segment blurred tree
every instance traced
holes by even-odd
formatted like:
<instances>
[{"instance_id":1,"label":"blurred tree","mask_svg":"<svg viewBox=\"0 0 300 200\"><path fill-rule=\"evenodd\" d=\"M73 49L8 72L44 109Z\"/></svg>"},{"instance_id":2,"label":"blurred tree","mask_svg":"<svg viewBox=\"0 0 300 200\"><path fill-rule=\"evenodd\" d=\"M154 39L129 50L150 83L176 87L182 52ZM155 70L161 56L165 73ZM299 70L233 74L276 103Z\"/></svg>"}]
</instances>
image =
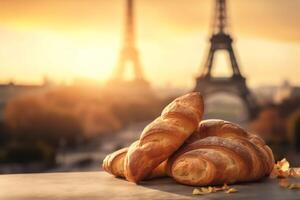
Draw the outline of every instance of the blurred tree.
<instances>
[{"instance_id":1,"label":"blurred tree","mask_svg":"<svg viewBox=\"0 0 300 200\"><path fill-rule=\"evenodd\" d=\"M61 86L42 93L29 94L17 97L9 102L5 109L5 121L10 133L10 143L6 145L6 152L0 152L0 159L4 160L20 162L41 160L53 162L56 150L71 147L77 144L81 144L103 134L110 134L118 131L128 124L140 121L151 119L158 115L162 105L162 101L152 96L130 95L121 97L119 93L112 91L74 86Z\"/></svg>"},{"instance_id":2,"label":"blurred tree","mask_svg":"<svg viewBox=\"0 0 300 200\"><path fill-rule=\"evenodd\" d=\"M14 138L19 140L34 141L44 141L54 147L58 146L60 140L63 139L67 142L68 145L74 145L78 137L82 135L81 128L76 117L71 113L57 107L51 106L44 101L40 98L35 96L24 96L13 100L7 105L5 112L5 116L6 122L11 131Z\"/></svg>"},{"instance_id":3,"label":"blurred tree","mask_svg":"<svg viewBox=\"0 0 300 200\"><path fill-rule=\"evenodd\" d=\"M28 142L14 141L7 146L6 149L4 156L0 161L1 163L1 160L10 163L24 163L35 162L39 162L43 161L47 165L51 166L56 163L55 162L55 149L47 143L42 141L34 141Z\"/></svg>"},{"instance_id":4,"label":"blurred tree","mask_svg":"<svg viewBox=\"0 0 300 200\"><path fill-rule=\"evenodd\" d=\"M285 120L280 114L277 106L273 105L269 105L262 109L257 118L250 124L251 128L254 132L262 137L268 142L272 149L276 160L283 158L287 150L286 150L288 143L287 139L286 124Z\"/></svg>"}]
</instances>

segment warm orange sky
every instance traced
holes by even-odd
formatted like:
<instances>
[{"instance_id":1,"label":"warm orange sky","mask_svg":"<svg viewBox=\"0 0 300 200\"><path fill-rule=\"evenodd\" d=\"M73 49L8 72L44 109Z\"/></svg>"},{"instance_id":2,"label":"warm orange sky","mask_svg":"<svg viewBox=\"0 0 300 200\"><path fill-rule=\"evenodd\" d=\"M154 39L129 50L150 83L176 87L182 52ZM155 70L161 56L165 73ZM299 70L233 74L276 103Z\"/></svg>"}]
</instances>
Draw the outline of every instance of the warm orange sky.
<instances>
[{"instance_id":1,"label":"warm orange sky","mask_svg":"<svg viewBox=\"0 0 300 200\"><path fill-rule=\"evenodd\" d=\"M41 81L41 77L46 74L57 81L69 81L75 78L91 79L104 81L108 79L112 72L120 49L121 35L123 28L124 0L0 0L0 82L12 79L18 82L37 83ZM205 52L208 46L209 27L211 19L214 0L136 0L137 30L138 44L145 73L148 79L156 85L163 85L167 82L180 86L189 87L193 85L193 78L200 70L200 65L205 57ZM236 40L234 46L242 71L252 86L263 84L278 84L284 79L288 79L295 84L300 84L300 0L228 0L230 31Z\"/></svg>"}]
</instances>

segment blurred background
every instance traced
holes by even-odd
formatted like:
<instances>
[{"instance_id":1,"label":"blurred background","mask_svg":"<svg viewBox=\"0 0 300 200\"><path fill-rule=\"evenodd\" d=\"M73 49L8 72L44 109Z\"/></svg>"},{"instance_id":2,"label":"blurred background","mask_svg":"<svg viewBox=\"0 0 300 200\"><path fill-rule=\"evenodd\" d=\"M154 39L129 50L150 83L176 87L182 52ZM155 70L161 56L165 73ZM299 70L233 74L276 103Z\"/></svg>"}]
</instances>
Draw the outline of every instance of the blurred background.
<instances>
[{"instance_id":1,"label":"blurred background","mask_svg":"<svg viewBox=\"0 0 300 200\"><path fill-rule=\"evenodd\" d=\"M0 173L52 172L57 171L86 171L99 170L102 160L106 154L128 145L138 138L145 125L159 115L163 107L176 97L191 91L200 91L204 96L206 109L205 118L219 118L232 121L239 124L248 130L263 137L273 150L277 160L285 157L294 165L300 165L300 1L292 0L164 0L0 0Z\"/></svg>"}]
</instances>

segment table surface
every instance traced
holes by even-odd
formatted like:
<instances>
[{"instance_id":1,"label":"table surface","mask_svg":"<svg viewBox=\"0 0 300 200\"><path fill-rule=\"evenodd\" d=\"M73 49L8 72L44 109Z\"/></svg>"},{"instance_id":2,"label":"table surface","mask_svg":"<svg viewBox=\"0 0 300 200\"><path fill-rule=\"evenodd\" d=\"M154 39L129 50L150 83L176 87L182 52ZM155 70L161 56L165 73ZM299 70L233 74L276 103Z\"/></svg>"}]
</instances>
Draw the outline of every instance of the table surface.
<instances>
[{"instance_id":1,"label":"table surface","mask_svg":"<svg viewBox=\"0 0 300 200\"><path fill-rule=\"evenodd\" d=\"M111 199L126 200L131 199L135 200L146 199L153 200L162 199L166 200L189 199L220 199L224 200L229 199L279 199L290 200L295 199L300 200L300 190L291 190L280 188L278 184L278 180L269 178L257 183L237 184L232 187L239 189L237 193L227 194L223 192L219 192L205 195L191 195L194 187L177 184L170 178L165 178L142 182L139 186L121 179L116 178L104 172L79 172L77 173L52 173L28 174L0 175L0 199L11 200L23 200L44 199L83 200L90 200Z\"/></svg>"}]
</instances>

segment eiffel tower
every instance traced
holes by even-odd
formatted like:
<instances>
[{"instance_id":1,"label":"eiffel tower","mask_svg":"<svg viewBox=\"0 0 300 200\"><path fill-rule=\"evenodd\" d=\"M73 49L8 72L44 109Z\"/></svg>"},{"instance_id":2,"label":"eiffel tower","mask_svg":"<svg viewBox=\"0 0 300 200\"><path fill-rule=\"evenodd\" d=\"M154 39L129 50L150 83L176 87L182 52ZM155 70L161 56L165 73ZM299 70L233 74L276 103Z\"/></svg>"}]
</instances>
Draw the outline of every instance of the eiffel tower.
<instances>
[{"instance_id":1,"label":"eiffel tower","mask_svg":"<svg viewBox=\"0 0 300 200\"><path fill-rule=\"evenodd\" d=\"M233 40L227 31L228 27L227 26L226 0L216 0L216 3L214 17L212 33L210 40L210 47L209 51L208 56L204 64L202 73L196 79L196 85L193 91L200 91L205 96L222 91L232 94L236 95L242 99L245 103L249 112L250 118L254 118L257 112L257 107L256 103L249 90L246 84L246 78L241 74L233 49L232 44ZM219 50L225 50L229 55L231 66L232 72L232 76L226 77L212 77L212 71L215 53Z\"/></svg>"},{"instance_id":2,"label":"eiffel tower","mask_svg":"<svg viewBox=\"0 0 300 200\"><path fill-rule=\"evenodd\" d=\"M144 77L139 56L139 53L136 47L136 43L134 21L134 4L133 6L134 1L132 0L126 0L126 14L124 35L123 42L123 46L120 53L116 67L115 72L111 81L115 84L119 83L119 85L134 85L138 84L140 86L147 86L148 84ZM124 75L126 67L130 67L126 64L131 64L133 69L133 72L134 76L132 80L125 80Z\"/></svg>"}]
</instances>

